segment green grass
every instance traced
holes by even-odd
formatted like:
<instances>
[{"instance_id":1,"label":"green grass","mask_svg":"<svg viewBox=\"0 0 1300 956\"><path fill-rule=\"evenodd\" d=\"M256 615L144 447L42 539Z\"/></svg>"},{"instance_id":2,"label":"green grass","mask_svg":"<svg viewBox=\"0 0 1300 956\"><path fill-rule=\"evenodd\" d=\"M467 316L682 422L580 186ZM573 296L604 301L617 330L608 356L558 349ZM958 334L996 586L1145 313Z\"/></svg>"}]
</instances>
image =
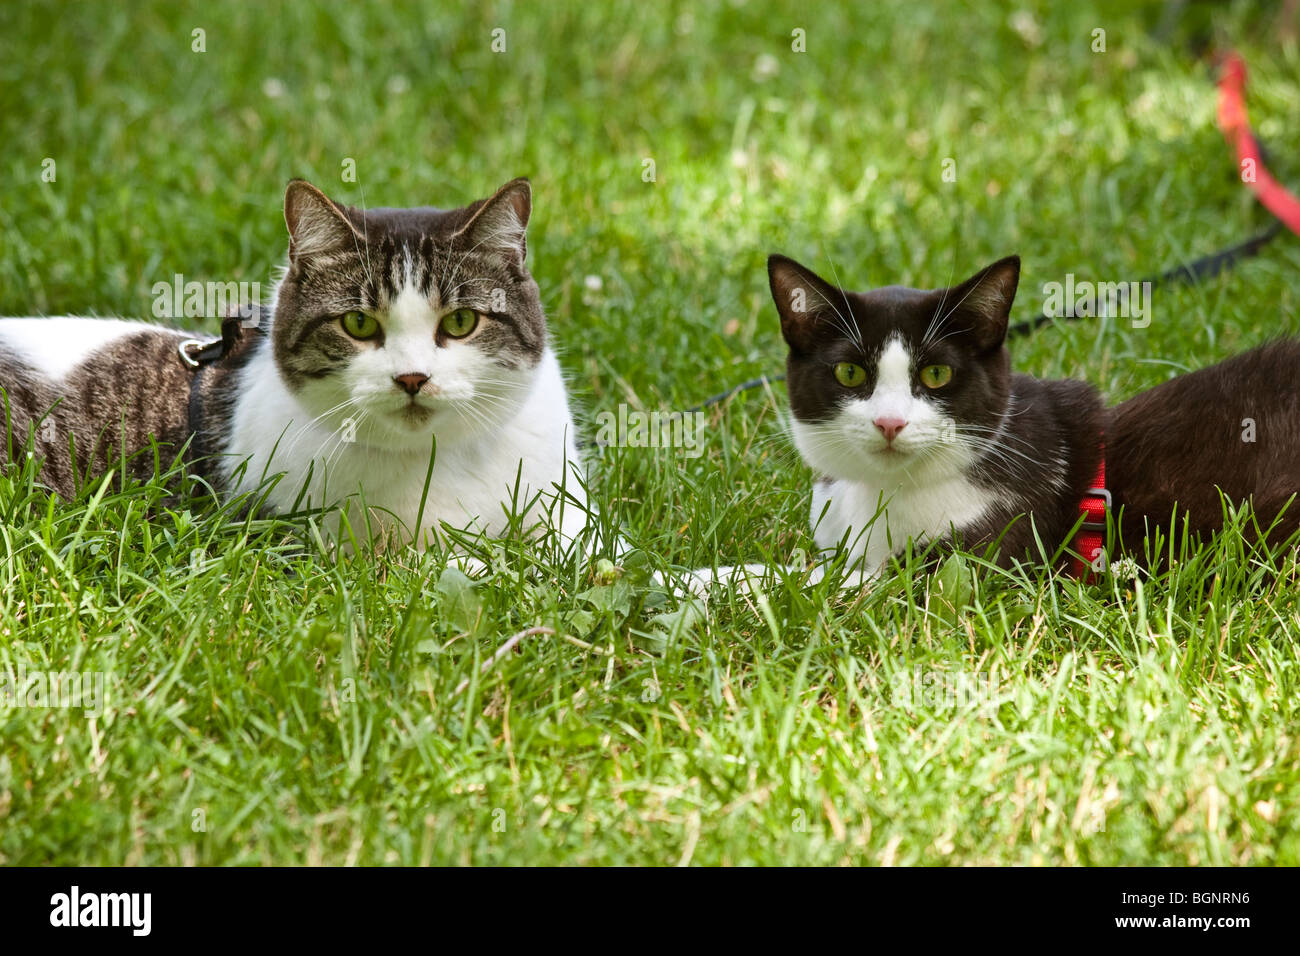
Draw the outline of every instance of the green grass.
<instances>
[{"instance_id":1,"label":"green grass","mask_svg":"<svg viewBox=\"0 0 1300 956\"><path fill-rule=\"evenodd\" d=\"M0 861L7 863L605 863L1300 864L1300 574L1292 557L1252 554L1232 531L1164 576L1092 587L1032 574L891 578L861 595L777 581L760 599L720 599L701 622L657 598L634 567L613 583L542 553L504 558L492 580L469 589L434 556L403 552L333 561L319 551L310 521L260 521L110 479L70 502L50 502L23 472L0 477L0 671L106 671L112 684L105 713L23 708L0 711ZM1043 283L1075 275L1134 280L1258 230L1267 220L1241 185L1214 118L1213 72L1189 51L1201 27L1250 61L1249 108L1282 180L1300 185L1300 52L1259 3L1194 9L1206 23L1152 39L1161 7L1027 3L1034 28L1013 29L999 4L973 11L916 5L751 3L394 5L110 4L0 6L0 172L0 313L148 314L157 280L268 280L284 254L283 184L304 175L344 201L374 205L461 204L522 173L534 180L531 259L577 403L586 411L682 409L732 383L781 369L784 355L762 263L778 250L860 287L893 282L935 286L1013 251L1025 259L1017 316L1040 309ZM809 474L783 436L784 394L779 385L711 411L703 455L614 447L596 456L595 487L606 516L656 568L781 557L805 547ZM1237 270L1199 286L1159 288L1149 329L1101 320L1048 327L1012 346L1020 370L1089 379L1115 399L1297 329L1299 242L1287 235ZM551 627L487 666L510 634ZM934 685L964 689L980 674L976 697L936 700ZM507 53L490 52L492 28L506 28ZM790 52L793 28L807 30L807 54ZM1108 53L1088 49L1095 27L1106 28ZM207 53L191 53L192 29L205 28ZM44 158L56 160L57 182L40 181ZM350 156L360 181L339 179Z\"/></svg>"}]
</instances>

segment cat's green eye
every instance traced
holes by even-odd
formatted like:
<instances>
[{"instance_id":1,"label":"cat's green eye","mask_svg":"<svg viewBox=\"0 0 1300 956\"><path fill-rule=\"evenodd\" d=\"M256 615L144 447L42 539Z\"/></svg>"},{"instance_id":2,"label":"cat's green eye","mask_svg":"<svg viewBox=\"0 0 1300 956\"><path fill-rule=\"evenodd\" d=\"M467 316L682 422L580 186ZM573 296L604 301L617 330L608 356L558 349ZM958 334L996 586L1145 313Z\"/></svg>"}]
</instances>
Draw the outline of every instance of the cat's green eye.
<instances>
[{"instance_id":1,"label":"cat's green eye","mask_svg":"<svg viewBox=\"0 0 1300 956\"><path fill-rule=\"evenodd\" d=\"M834 370L835 377L840 384L849 388L858 388L866 382L866 372L864 368L856 364L847 362L836 363Z\"/></svg>"},{"instance_id":2,"label":"cat's green eye","mask_svg":"<svg viewBox=\"0 0 1300 956\"><path fill-rule=\"evenodd\" d=\"M346 313L341 317L341 324L345 332L352 337L359 340L365 340L373 338L380 332L380 323L372 316L360 311L353 310Z\"/></svg>"},{"instance_id":3,"label":"cat's green eye","mask_svg":"<svg viewBox=\"0 0 1300 956\"><path fill-rule=\"evenodd\" d=\"M938 389L946 385L951 381L953 374L953 369L946 365L931 365L923 368L920 373L921 384L930 389Z\"/></svg>"},{"instance_id":4,"label":"cat's green eye","mask_svg":"<svg viewBox=\"0 0 1300 956\"><path fill-rule=\"evenodd\" d=\"M454 311L443 317L440 323L440 327L444 333L453 338L463 338L469 335L477 326L479 317L475 311L467 308L462 308Z\"/></svg>"}]
</instances>

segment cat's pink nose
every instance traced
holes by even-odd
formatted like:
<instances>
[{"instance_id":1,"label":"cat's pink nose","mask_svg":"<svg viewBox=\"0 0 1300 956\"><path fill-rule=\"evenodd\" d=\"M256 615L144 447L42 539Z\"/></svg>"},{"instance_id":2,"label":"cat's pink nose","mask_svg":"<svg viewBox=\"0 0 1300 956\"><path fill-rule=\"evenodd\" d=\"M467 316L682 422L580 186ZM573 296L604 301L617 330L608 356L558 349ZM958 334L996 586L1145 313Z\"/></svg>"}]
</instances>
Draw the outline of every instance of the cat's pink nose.
<instances>
[{"instance_id":1,"label":"cat's pink nose","mask_svg":"<svg viewBox=\"0 0 1300 956\"><path fill-rule=\"evenodd\" d=\"M406 374L394 376L394 381L409 394L416 395L429 379L428 376L418 373L410 373Z\"/></svg>"},{"instance_id":2,"label":"cat's pink nose","mask_svg":"<svg viewBox=\"0 0 1300 956\"><path fill-rule=\"evenodd\" d=\"M906 426L907 422L899 418L881 417L874 420L874 424L883 435L887 442L892 442L901 430Z\"/></svg>"}]
</instances>

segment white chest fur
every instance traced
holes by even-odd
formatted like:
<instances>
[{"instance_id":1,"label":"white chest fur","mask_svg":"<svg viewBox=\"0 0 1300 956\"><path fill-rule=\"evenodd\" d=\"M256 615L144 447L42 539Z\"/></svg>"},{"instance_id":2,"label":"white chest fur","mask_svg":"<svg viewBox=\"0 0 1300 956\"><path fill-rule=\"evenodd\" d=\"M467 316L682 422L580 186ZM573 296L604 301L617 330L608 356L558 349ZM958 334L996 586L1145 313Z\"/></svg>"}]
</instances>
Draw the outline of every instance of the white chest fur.
<instances>
[{"instance_id":1,"label":"white chest fur","mask_svg":"<svg viewBox=\"0 0 1300 956\"><path fill-rule=\"evenodd\" d=\"M963 476L956 476L921 487L902 485L886 488L841 479L817 482L813 489L811 513L815 542L821 550L834 550L844 540L848 546L850 563L862 558L862 570L869 575L878 572L887 560L910 540L919 545L946 535L953 527L960 529L980 519L997 500L995 494L974 484Z\"/></svg>"},{"instance_id":2,"label":"white chest fur","mask_svg":"<svg viewBox=\"0 0 1300 956\"><path fill-rule=\"evenodd\" d=\"M506 527L513 501L520 510L536 497L528 513L530 523L541 519L562 485L570 502L555 504L550 519L566 538L577 534L586 522L585 496L577 478L580 466L573 423L558 362L548 348L540 362L530 393L512 418L490 432L439 445L426 497L429 451L402 451L367 445L334 424L313 419L283 382L268 348L261 348L242 371L222 466L231 489L240 493L256 489L266 477L283 474L269 494L267 506L287 513L301 497L301 507L332 506L351 499L347 512L359 538L365 534L360 502L369 509L369 521L383 531L398 531L404 539L427 543L443 523L499 535Z\"/></svg>"}]
</instances>

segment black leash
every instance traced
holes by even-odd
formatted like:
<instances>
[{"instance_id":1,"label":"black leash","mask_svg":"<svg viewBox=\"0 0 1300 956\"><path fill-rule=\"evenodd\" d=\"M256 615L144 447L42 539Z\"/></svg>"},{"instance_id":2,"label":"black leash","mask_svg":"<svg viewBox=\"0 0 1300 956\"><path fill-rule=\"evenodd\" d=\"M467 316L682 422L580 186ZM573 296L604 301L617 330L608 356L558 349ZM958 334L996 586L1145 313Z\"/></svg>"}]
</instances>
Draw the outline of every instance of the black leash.
<instances>
[{"instance_id":1,"label":"black leash","mask_svg":"<svg viewBox=\"0 0 1300 956\"><path fill-rule=\"evenodd\" d=\"M700 403L687 409L688 414L696 412L720 403L738 393L785 380L785 373L769 376L765 375L741 383L725 391L709 397Z\"/></svg>"},{"instance_id":2,"label":"black leash","mask_svg":"<svg viewBox=\"0 0 1300 956\"><path fill-rule=\"evenodd\" d=\"M1244 241L1189 262L1174 267L1159 274L1139 281L1153 285L1181 283L1191 285L1213 277L1234 266L1242 259L1257 255L1261 248L1282 233L1286 227L1279 221L1275 221L1270 227ZM1058 317L1043 315L1016 323L1008 328L1008 337L1024 335L1034 331ZM1086 318L1087 316L1068 314L1058 318L1068 319Z\"/></svg>"}]
</instances>

